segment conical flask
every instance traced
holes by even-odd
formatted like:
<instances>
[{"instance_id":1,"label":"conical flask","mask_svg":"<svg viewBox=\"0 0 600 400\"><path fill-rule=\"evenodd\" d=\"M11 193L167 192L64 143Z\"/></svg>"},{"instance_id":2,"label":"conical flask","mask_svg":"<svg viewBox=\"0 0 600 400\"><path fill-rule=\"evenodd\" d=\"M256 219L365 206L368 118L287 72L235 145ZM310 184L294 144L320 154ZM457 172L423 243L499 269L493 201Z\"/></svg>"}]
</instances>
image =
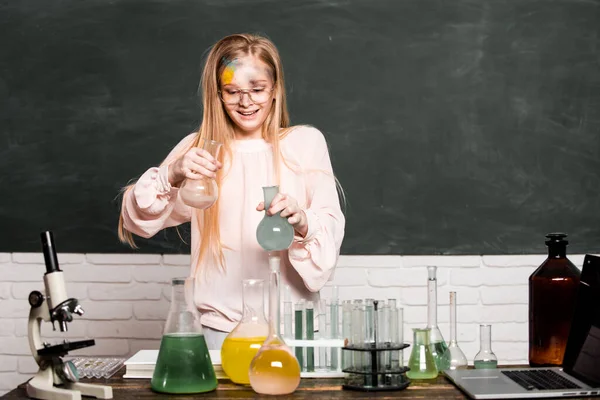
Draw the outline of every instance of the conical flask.
<instances>
[{"instance_id":1,"label":"conical flask","mask_svg":"<svg viewBox=\"0 0 600 400\"><path fill-rule=\"evenodd\" d=\"M195 279L191 278L176 278L172 279L171 302L169 313L167 318L156 364L151 381L151 389L157 392L177 394L198 393L213 391L217 386L217 380L200 322L200 315L193 301L194 297Z\"/></svg>"},{"instance_id":2,"label":"conical flask","mask_svg":"<svg viewBox=\"0 0 600 400\"><path fill-rule=\"evenodd\" d=\"M456 306L456 292L452 291L450 293L450 341L448 347L443 355L443 361L444 365L442 370L449 369L453 370L458 369L466 369L468 366L468 360L458 345L457 340L457 329Z\"/></svg>"},{"instance_id":3,"label":"conical flask","mask_svg":"<svg viewBox=\"0 0 600 400\"><path fill-rule=\"evenodd\" d=\"M280 213L270 216L266 214L266 210L270 207L272 201L279 191L279 186L263 187L264 198L265 214L258 226L256 232L257 240L261 247L267 251L285 250L291 245L294 235L294 229L286 218L281 217Z\"/></svg>"},{"instance_id":4,"label":"conical flask","mask_svg":"<svg viewBox=\"0 0 600 400\"><path fill-rule=\"evenodd\" d=\"M218 198L218 186L214 179L207 178L200 175L198 179L186 179L182 184L179 191L181 198L185 204L198 209L206 209L212 206ZM211 140L203 139L201 143L201 148L207 151L216 159L218 158L221 146L221 143Z\"/></svg>"},{"instance_id":5,"label":"conical flask","mask_svg":"<svg viewBox=\"0 0 600 400\"><path fill-rule=\"evenodd\" d=\"M280 335L280 294L279 290L280 268L280 257L277 251L269 254L270 276L269 311L269 334L267 339L251 362L249 374L250 383L254 391L260 394L277 395L286 395L294 392L300 383L300 366L295 356Z\"/></svg>"},{"instance_id":6,"label":"conical flask","mask_svg":"<svg viewBox=\"0 0 600 400\"><path fill-rule=\"evenodd\" d=\"M249 279L243 281L243 313L241 321L238 324L229 334L224 341L221 350L221 358L222 368L232 382L239 384L249 384L249 368L252 360L266 339L269 331L269 326L264 314L264 280L260 279Z\"/></svg>"},{"instance_id":7,"label":"conical flask","mask_svg":"<svg viewBox=\"0 0 600 400\"><path fill-rule=\"evenodd\" d=\"M428 266L428 320L427 327L429 330L429 341L432 355L435 361L438 371L444 370L446 363L444 360L443 356L447 348L447 345L442 335L437 323L437 267L433 266Z\"/></svg>"},{"instance_id":8,"label":"conical flask","mask_svg":"<svg viewBox=\"0 0 600 400\"><path fill-rule=\"evenodd\" d=\"M435 361L431 352L431 347L429 341L430 333L430 329L428 328L423 329L413 328L413 344L408 364L410 370L406 372L406 376L412 379L431 379L436 378L438 374L438 370L436 366Z\"/></svg>"}]
</instances>

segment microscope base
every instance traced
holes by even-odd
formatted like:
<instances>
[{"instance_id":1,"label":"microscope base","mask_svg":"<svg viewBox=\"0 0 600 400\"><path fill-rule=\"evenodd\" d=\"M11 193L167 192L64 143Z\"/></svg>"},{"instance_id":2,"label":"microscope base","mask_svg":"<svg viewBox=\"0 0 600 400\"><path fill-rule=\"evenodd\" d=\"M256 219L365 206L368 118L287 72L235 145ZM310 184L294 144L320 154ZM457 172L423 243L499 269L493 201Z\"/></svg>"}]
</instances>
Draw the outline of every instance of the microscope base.
<instances>
[{"instance_id":1,"label":"microscope base","mask_svg":"<svg viewBox=\"0 0 600 400\"><path fill-rule=\"evenodd\" d=\"M30 398L45 400L81 400L82 395L95 397L101 399L112 399L112 387L100 385L81 383L77 382L73 383L67 382L64 388L54 386L54 376L52 368L47 368L40 371L27 383L26 388L27 393Z\"/></svg>"}]
</instances>

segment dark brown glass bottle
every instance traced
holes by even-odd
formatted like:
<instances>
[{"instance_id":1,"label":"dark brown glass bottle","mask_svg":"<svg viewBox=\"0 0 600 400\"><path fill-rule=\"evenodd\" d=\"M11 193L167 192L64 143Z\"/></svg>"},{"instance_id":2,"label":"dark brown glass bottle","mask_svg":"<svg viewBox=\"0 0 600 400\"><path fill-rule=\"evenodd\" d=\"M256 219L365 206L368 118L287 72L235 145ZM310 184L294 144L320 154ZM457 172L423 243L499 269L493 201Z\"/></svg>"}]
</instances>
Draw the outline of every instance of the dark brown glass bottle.
<instances>
[{"instance_id":1,"label":"dark brown glass bottle","mask_svg":"<svg viewBox=\"0 0 600 400\"><path fill-rule=\"evenodd\" d=\"M533 367L562 365L565 350L575 306L576 292L580 279L580 270L566 257L567 235L562 233L552 233L547 235L548 257L529 278L529 364Z\"/></svg>"}]
</instances>

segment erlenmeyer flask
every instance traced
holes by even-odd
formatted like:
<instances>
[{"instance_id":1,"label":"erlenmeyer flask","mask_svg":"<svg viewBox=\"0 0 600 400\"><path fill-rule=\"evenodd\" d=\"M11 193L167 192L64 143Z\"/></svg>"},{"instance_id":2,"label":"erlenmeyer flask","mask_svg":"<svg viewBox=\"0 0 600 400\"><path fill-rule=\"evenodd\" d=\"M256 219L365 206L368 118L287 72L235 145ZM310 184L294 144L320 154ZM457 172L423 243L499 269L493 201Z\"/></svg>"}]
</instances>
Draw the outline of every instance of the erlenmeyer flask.
<instances>
[{"instance_id":1,"label":"erlenmeyer flask","mask_svg":"<svg viewBox=\"0 0 600 400\"><path fill-rule=\"evenodd\" d=\"M497 358L492 350L491 345L491 325L487 324L481 324L480 327L480 351L476 355L474 359L474 367L477 369L493 369L497 368Z\"/></svg>"},{"instance_id":2,"label":"erlenmeyer flask","mask_svg":"<svg viewBox=\"0 0 600 400\"><path fill-rule=\"evenodd\" d=\"M189 393L200 393L214 390L217 386L217 380L200 322L200 315L193 301L195 283L194 278L173 278L172 283L171 305L167 318L156 364L151 382L151 389L158 392L178 394Z\"/></svg>"},{"instance_id":3,"label":"erlenmeyer flask","mask_svg":"<svg viewBox=\"0 0 600 400\"><path fill-rule=\"evenodd\" d=\"M214 179L210 179L202 176L197 179L186 179L182 184L179 191L181 197L184 203L192 207L199 209L206 209L212 206L218 198L218 186ZM201 147L212 155L216 159L218 159L221 143L211 140L203 139L201 143Z\"/></svg>"},{"instance_id":4,"label":"erlenmeyer flask","mask_svg":"<svg viewBox=\"0 0 600 400\"><path fill-rule=\"evenodd\" d=\"M458 345L457 340L457 330L456 307L456 292L452 291L450 293L450 341L447 349L443 355L444 364L443 369L449 369L453 370L458 369L466 369L468 365L468 360Z\"/></svg>"},{"instance_id":5,"label":"erlenmeyer flask","mask_svg":"<svg viewBox=\"0 0 600 400\"><path fill-rule=\"evenodd\" d=\"M447 348L447 345L442 335L437 323L437 278L436 273L437 267L433 266L428 266L428 319L427 328L429 329L430 333L429 341L432 355L435 361L438 371L443 370L445 366L445 362L443 356Z\"/></svg>"},{"instance_id":6,"label":"erlenmeyer flask","mask_svg":"<svg viewBox=\"0 0 600 400\"><path fill-rule=\"evenodd\" d=\"M431 347L429 341L430 333L430 329L426 328L425 329L413 328L413 345L408 364L410 370L406 372L406 376L412 379L431 379L436 378L438 374L438 370L436 366L435 361L431 352Z\"/></svg>"},{"instance_id":7,"label":"erlenmeyer flask","mask_svg":"<svg viewBox=\"0 0 600 400\"><path fill-rule=\"evenodd\" d=\"M254 391L261 394L276 395L283 395L293 393L300 383L300 366L295 356L280 335L280 294L279 290L280 268L280 257L278 253L269 253L270 275L269 314L269 334L267 339L251 362L249 374L250 383Z\"/></svg>"},{"instance_id":8,"label":"erlenmeyer flask","mask_svg":"<svg viewBox=\"0 0 600 400\"><path fill-rule=\"evenodd\" d=\"M252 360L266 339L268 334L269 328L267 321L264 315L264 281L260 279L243 280L243 313L242 318L238 325L231 331L224 341L221 350L221 358L222 368L232 382L239 384L249 384L249 368Z\"/></svg>"},{"instance_id":9,"label":"erlenmeyer flask","mask_svg":"<svg viewBox=\"0 0 600 400\"><path fill-rule=\"evenodd\" d=\"M285 250L291 245L294 235L294 230L290 223L278 213L271 216L266 215L266 211L263 218L258 225L256 233L258 242L263 249L270 251ZM263 187L265 211L267 210L270 206L273 199L279 191L279 186L271 186L267 187Z\"/></svg>"}]
</instances>

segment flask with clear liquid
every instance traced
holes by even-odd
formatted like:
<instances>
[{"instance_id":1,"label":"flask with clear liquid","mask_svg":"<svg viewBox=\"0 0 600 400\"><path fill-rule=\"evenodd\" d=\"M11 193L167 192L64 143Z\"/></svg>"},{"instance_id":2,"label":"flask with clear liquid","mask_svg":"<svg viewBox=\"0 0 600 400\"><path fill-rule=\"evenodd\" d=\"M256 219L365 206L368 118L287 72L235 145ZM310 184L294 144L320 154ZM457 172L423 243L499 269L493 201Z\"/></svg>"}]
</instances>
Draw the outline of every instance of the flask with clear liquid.
<instances>
[{"instance_id":1,"label":"flask with clear liquid","mask_svg":"<svg viewBox=\"0 0 600 400\"><path fill-rule=\"evenodd\" d=\"M162 338L156 364L151 381L152 390L163 393L180 394L201 393L215 390L217 386L217 380L200 322L200 314L194 303L195 278L176 278L172 279L171 303Z\"/></svg>"},{"instance_id":2,"label":"flask with clear liquid","mask_svg":"<svg viewBox=\"0 0 600 400\"><path fill-rule=\"evenodd\" d=\"M239 384L249 384L249 368L252 360L266 339L269 330L269 326L264 314L264 280L260 279L249 279L243 281L243 314L241 320L225 339L221 348L221 358L222 368L232 382Z\"/></svg>"},{"instance_id":3,"label":"flask with clear liquid","mask_svg":"<svg viewBox=\"0 0 600 400\"><path fill-rule=\"evenodd\" d=\"M444 359L444 354L447 348L447 345L437 324L437 267L433 266L428 266L428 318L427 327L429 330L429 344L431 348L431 353L435 361L438 371L444 370L448 361Z\"/></svg>"},{"instance_id":4,"label":"flask with clear liquid","mask_svg":"<svg viewBox=\"0 0 600 400\"><path fill-rule=\"evenodd\" d=\"M581 274L578 268L566 257L567 235L562 233L552 233L547 235L548 257L532 274L529 278L529 362L532 367L553 366L558 366L562 365L565 350L575 309L576 296Z\"/></svg>"},{"instance_id":5,"label":"flask with clear liquid","mask_svg":"<svg viewBox=\"0 0 600 400\"><path fill-rule=\"evenodd\" d=\"M413 328L413 333L414 337L413 341L413 345L408 363L409 371L406 372L406 376L411 379L432 379L438 377L438 371L431 351L431 347L429 342L430 338L430 329L428 328L423 329Z\"/></svg>"},{"instance_id":6,"label":"flask with clear liquid","mask_svg":"<svg viewBox=\"0 0 600 400\"><path fill-rule=\"evenodd\" d=\"M456 306L456 292L452 291L450 293L450 342L443 356L444 364L443 369L448 369L452 370L459 369L466 369L468 366L468 361L465 355L457 343L457 329Z\"/></svg>"},{"instance_id":7,"label":"flask with clear liquid","mask_svg":"<svg viewBox=\"0 0 600 400\"><path fill-rule=\"evenodd\" d=\"M294 235L294 229L290 223L278 213L274 215L270 216L266 214L266 210L270 207L272 201L279 191L279 186L263 187L265 214L263 218L258 225L256 233L257 239L261 247L267 251L285 250L291 245Z\"/></svg>"},{"instance_id":8,"label":"flask with clear liquid","mask_svg":"<svg viewBox=\"0 0 600 400\"><path fill-rule=\"evenodd\" d=\"M476 355L474 359L474 367L477 369L492 369L497 368L497 358L492 350L491 345L491 325L483 324L480 327L480 351Z\"/></svg>"},{"instance_id":9,"label":"flask with clear liquid","mask_svg":"<svg viewBox=\"0 0 600 400\"><path fill-rule=\"evenodd\" d=\"M275 395L286 395L294 392L300 383L300 364L280 334L280 294L279 290L280 268L280 257L278 252L271 252L269 256L270 271L269 316L269 333L267 339L251 362L249 373L250 383L254 391L260 394Z\"/></svg>"},{"instance_id":10,"label":"flask with clear liquid","mask_svg":"<svg viewBox=\"0 0 600 400\"><path fill-rule=\"evenodd\" d=\"M212 206L218 198L218 186L215 180L201 176L197 179L186 179L182 184L179 191L182 201L186 204L197 209L206 209ZM216 159L218 159L220 150L222 144L213 140L205 139L201 139L201 148L207 151Z\"/></svg>"}]
</instances>

